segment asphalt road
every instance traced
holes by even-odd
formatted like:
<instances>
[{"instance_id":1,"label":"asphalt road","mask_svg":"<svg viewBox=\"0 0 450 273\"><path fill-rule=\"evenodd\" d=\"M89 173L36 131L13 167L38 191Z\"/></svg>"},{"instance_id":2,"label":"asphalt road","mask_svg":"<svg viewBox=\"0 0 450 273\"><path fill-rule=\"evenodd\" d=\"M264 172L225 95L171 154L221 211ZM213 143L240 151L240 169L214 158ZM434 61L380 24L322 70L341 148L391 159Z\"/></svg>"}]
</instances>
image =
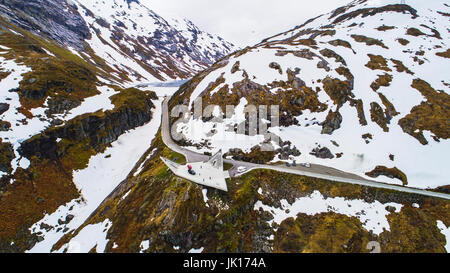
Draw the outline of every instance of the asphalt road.
<instances>
[{"instance_id":1,"label":"asphalt road","mask_svg":"<svg viewBox=\"0 0 450 273\"><path fill-rule=\"evenodd\" d=\"M365 179L356 175L348 173L332 168L320 165L311 164L311 168L301 167L303 166L290 167L279 165L263 165L246 162L231 160L224 160L224 162L234 165L229 171L230 177L234 177L244 174L237 171L239 167L243 167L247 168L247 172L256 169L267 169L287 173L329 180L340 183L347 183L372 187L388 189L403 192L416 194L450 200L450 194L433 192L425 190L388 184ZM171 137L169 122L169 117L168 102L171 97L166 97L163 102L162 109L162 139L166 146L176 152L184 155L188 162L192 162L205 161L209 159L209 156L191 151L176 144Z\"/></svg>"}]
</instances>

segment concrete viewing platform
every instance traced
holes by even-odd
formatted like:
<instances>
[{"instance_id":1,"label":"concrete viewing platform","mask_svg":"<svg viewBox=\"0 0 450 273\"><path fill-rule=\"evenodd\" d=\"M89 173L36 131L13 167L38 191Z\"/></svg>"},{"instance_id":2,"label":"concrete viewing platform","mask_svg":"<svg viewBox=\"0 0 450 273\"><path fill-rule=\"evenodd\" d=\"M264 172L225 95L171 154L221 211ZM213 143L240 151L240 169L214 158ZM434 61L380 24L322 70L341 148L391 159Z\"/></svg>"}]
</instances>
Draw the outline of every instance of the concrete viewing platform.
<instances>
[{"instance_id":1,"label":"concrete viewing platform","mask_svg":"<svg viewBox=\"0 0 450 273\"><path fill-rule=\"evenodd\" d=\"M223 170L223 164L222 151L220 151L212 156L208 161L202 162L197 162L189 163L185 165L181 165L168 159L161 157L161 159L175 175L183 178L198 184L218 189L223 191L227 191L226 178L230 178L229 172Z\"/></svg>"}]
</instances>

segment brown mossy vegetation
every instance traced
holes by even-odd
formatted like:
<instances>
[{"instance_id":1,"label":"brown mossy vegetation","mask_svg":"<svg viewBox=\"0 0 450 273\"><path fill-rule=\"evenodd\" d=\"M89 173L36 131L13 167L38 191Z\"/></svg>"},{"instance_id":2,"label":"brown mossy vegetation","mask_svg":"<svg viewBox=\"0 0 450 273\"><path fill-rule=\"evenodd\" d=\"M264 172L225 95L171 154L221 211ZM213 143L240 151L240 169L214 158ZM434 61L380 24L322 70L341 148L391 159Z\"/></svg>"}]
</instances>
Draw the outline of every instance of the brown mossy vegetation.
<instances>
[{"instance_id":1,"label":"brown mossy vegetation","mask_svg":"<svg viewBox=\"0 0 450 273\"><path fill-rule=\"evenodd\" d=\"M79 116L69 121L64 125L59 127L52 127L37 135L23 142L19 150L20 154L30 159L33 156L55 160L60 160L69 154L78 157L82 157L84 160L73 160L72 156L68 157L74 162L85 162L89 157L97 152L102 151L111 143L127 130L136 128L151 120L152 115L151 110L154 106L151 100L156 98L155 93L150 91L145 92L134 88L121 90L121 91L110 98L115 107L104 112L100 111ZM85 167L85 164L81 164L80 167ZM55 141L60 138L60 142Z\"/></svg>"},{"instance_id":2,"label":"brown mossy vegetation","mask_svg":"<svg viewBox=\"0 0 450 273\"><path fill-rule=\"evenodd\" d=\"M334 40L328 42L329 44L337 47L340 46L350 49L355 53L350 43L344 40L338 39Z\"/></svg>"},{"instance_id":3,"label":"brown mossy vegetation","mask_svg":"<svg viewBox=\"0 0 450 273\"><path fill-rule=\"evenodd\" d=\"M34 245L39 238L30 235L29 227L43 217L45 213L50 213L56 210L59 206L79 197L78 190L72 182L72 171L62 168L59 163L48 160L40 160L33 157L30 161L30 167L26 170L18 169L14 176L14 183L8 185L5 191L0 197L0 216L2 220L0 223L0 249L7 250L2 248L8 246L14 240L14 248L18 251L23 251Z\"/></svg>"},{"instance_id":4,"label":"brown mossy vegetation","mask_svg":"<svg viewBox=\"0 0 450 273\"><path fill-rule=\"evenodd\" d=\"M391 60L394 64L394 66L399 73L405 72L411 75L414 75L414 73L407 68L401 61L395 59L391 59Z\"/></svg>"},{"instance_id":5,"label":"brown mossy vegetation","mask_svg":"<svg viewBox=\"0 0 450 273\"><path fill-rule=\"evenodd\" d=\"M11 73L12 72L6 71L2 71L2 68L0 68L0 81L4 79L10 75Z\"/></svg>"},{"instance_id":6,"label":"brown mossy vegetation","mask_svg":"<svg viewBox=\"0 0 450 273\"><path fill-rule=\"evenodd\" d=\"M439 32L435 29L426 25L422 24L421 25L421 26L430 30L433 34L432 35L428 35L426 36L434 38L439 39L441 40L442 38Z\"/></svg>"},{"instance_id":7,"label":"brown mossy vegetation","mask_svg":"<svg viewBox=\"0 0 450 273\"><path fill-rule=\"evenodd\" d=\"M378 103L374 102L373 102L369 105L371 106L370 110L371 116L371 120L376 123L382 128L384 132L388 132L389 130L388 125L387 127L388 121L388 120L382 108Z\"/></svg>"},{"instance_id":8,"label":"brown mossy vegetation","mask_svg":"<svg viewBox=\"0 0 450 273\"><path fill-rule=\"evenodd\" d=\"M431 35L429 35L416 28L412 27L407 29L406 35L414 36L415 37L424 36L431 37L439 39L443 39L442 38L440 34L437 30L422 24L421 26L430 30L433 34Z\"/></svg>"},{"instance_id":9,"label":"brown mossy vegetation","mask_svg":"<svg viewBox=\"0 0 450 273\"><path fill-rule=\"evenodd\" d=\"M330 58L334 58L336 62L338 62L346 66L346 62L345 61L342 57L332 50L325 48L326 49L323 49L319 52L325 57Z\"/></svg>"},{"instance_id":10,"label":"brown mossy vegetation","mask_svg":"<svg viewBox=\"0 0 450 273\"><path fill-rule=\"evenodd\" d=\"M384 166L376 166L372 171L364 173L368 176L371 177L376 178L381 175L393 178L399 179L403 184L405 187L408 183L407 177L405 173L404 173L396 167L392 168L388 168Z\"/></svg>"},{"instance_id":11,"label":"brown mossy vegetation","mask_svg":"<svg viewBox=\"0 0 450 273\"><path fill-rule=\"evenodd\" d=\"M373 91L377 91L380 87L388 87L392 81L392 77L390 74L384 73L386 74L378 75L378 78L369 86L371 87Z\"/></svg>"},{"instance_id":12,"label":"brown mossy vegetation","mask_svg":"<svg viewBox=\"0 0 450 273\"><path fill-rule=\"evenodd\" d=\"M5 46L12 49L1 55L7 59L13 59L31 68L31 71L23 75L24 77L16 91L18 92L23 108L27 110L41 106L47 97L61 97L69 101L73 101L72 105L78 105L84 98L89 97L98 93L95 86L97 82L96 74L106 78L111 78L111 76L89 61L87 61L80 57L52 42L32 34L17 27L7 22L0 18L0 25L7 29L12 29L21 35L16 34L8 31L3 31L0 35L0 43ZM54 56L47 55L46 51L51 52Z\"/></svg>"},{"instance_id":13,"label":"brown mossy vegetation","mask_svg":"<svg viewBox=\"0 0 450 273\"><path fill-rule=\"evenodd\" d=\"M13 152L13 147L10 143L6 142L4 142L0 137L0 171L7 173L10 173L12 170L11 162L15 157L14 150Z\"/></svg>"},{"instance_id":14,"label":"brown mossy vegetation","mask_svg":"<svg viewBox=\"0 0 450 273\"><path fill-rule=\"evenodd\" d=\"M386 47L382 41L372 38L364 36L365 35L351 35L351 36L355 41L360 43L364 43L369 46L370 46L374 45L379 46L383 48L388 49L388 47Z\"/></svg>"},{"instance_id":15,"label":"brown mossy vegetation","mask_svg":"<svg viewBox=\"0 0 450 273\"><path fill-rule=\"evenodd\" d=\"M397 252L400 246L412 252L423 250L434 252L444 252L445 238L437 233L436 219L450 225L449 202L441 200L383 189L331 182L325 180L293 175L267 170L255 170L227 181L229 193L208 189L208 207L203 199L201 191L203 187L174 176L158 158L162 156L179 160L183 157L164 147L159 134L148 151L158 148L151 158L145 162L142 172L137 177L129 176L121 185L118 191L113 193L78 230L65 236L54 246L54 250L59 249L79 232L85 225L101 222L105 219L110 219L113 223L107 234L108 243L105 252L139 252L141 241L150 240L150 248L145 252L186 252L193 248L203 247L205 252L370 252L366 248L367 242L372 240L379 241L382 247L382 252ZM379 237L367 231L356 217L350 217L333 212L314 215L299 214L282 222L276 231L266 222L272 219L270 213L253 209L258 200L269 206L280 207L280 200L284 199L291 204L298 198L307 196L315 191L320 191L325 198L342 197L349 199L362 199L368 202L378 201L382 203L393 202L404 204L405 211L388 215L391 231L385 231ZM409 241L402 235L400 244L395 238L404 227L409 228ZM412 202L420 204L420 209L411 207ZM271 235L275 235L273 240L266 239ZM122 199L123 195L129 191L127 197ZM175 251L174 246L180 247Z\"/></svg>"},{"instance_id":16,"label":"brown mossy vegetation","mask_svg":"<svg viewBox=\"0 0 450 273\"><path fill-rule=\"evenodd\" d=\"M111 101L115 106L113 110L82 115L59 127L52 127L37 135L23 142L18 152L30 160L30 167L25 170L19 168L14 176L14 183L7 186L0 196L0 205L4 208L0 212L0 217L5 220L0 222L0 245L7 245L14 240L16 249L23 251L37 242L38 237L30 235L28 228L43 217L44 213L52 213L61 205L79 197L78 191L72 181L72 171L86 168L91 156L102 151L113 141L127 130L141 125L151 119L151 99L155 99L155 94L151 92L144 92L133 88L121 90L117 87L113 87L121 92L111 97ZM58 143L55 138L62 138Z\"/></svg>"},{"instance_id":17,"label":"brown mossy vegetation","mask_svg":"<svg viewBox=\"0 0 450 273\"><path fill-rule=\"evenodd\" d=\"M353 99L351 100L350 101L350 105L356 108L359 120L359 122L362 126L366 126L367 124L367 122L364 111L364 104L361 98L357 100Z\"/></svg>"},{"instance_id":18,"label":"brown mossy vegetation","mask_svg":"<svg viewBox=\"0 0 450 273\"><path fill-rule=\"evenodd\" d=\"M436 55L444 58L450 58L450 49L445 50L447 51L441 52L437 52Z\"/></svg>"},{"instance_id":19,"label":"brown mossy vegetation","mask_svg":"<svg viewBox=\"0 0 450 273\"><path fill-rule=\"evenodd\" d=\"M226 105L238 105L241 98L246 98L249 104L259 107L260 105L264 106L279 105L280 113L283 113L280 118L280 124L283 126L288 126L295 123L295 116L301 115L302 111L308 109L312 112L320 112L326 110L326 104L321 103L318 98L316 93L310 88L306 86L304 82L297 78L294 72L288 70L287 75L287 81L281 81L273 82L267 85L261 85L254 82L247 78L239 82L234 83L231 89L226 85L219 89L212 95L210 95L212 89L202 95L202 101L203 105L218 105L224 114ZM270 89L278 88L277 92L271 92Z\"/></svg>"},{"instance_id":20,"label":"brown mossy vegetation","mask_svg":"<svg viewBox=\"0 0 450 273\"><path fill-rule=\"evenodd\" d=\"M11 127L11 123L6 121L0 120L0 131L8 131Z\"/></svg>"},{"instance_id":21,"label":"brown mossy vegetation","mask_svg":"<svg viewBox=\"0 0 450 273\"><path fill-rule=\"evenodd\" d=\"M375 28L379 31L384 31L382 32L389 30L395 29L397 27L393 26L381 25L383 26L381 26L377 28Z\"/></svg>"},{"instance_id":22,"label":"brown mossy vegetation","mask_svg":"<svg viewBox=\"0 0 450 273\"><path fill-rule=\"evenodd\" d=\"M100 222L107 218L114 222L107 235L108 242L105 252L138 252L140 243L144 240L150 240L150 247L146 252L186 252L192 248L204 247L204 252L354 252L369 252L365 247L368 240L379 240L362 227L361 222L354 217L349 217L331 212L310 216L299 214L296 219L288 219L281 223L276 233L266 222L272 218L268 212L254 211L254 204L259 200L268 205L278 207L282 198L293 204L296 198L308 195L317 190L327 197L337 197L344 196L349 199L363 199L370 203L376 200L382 202L419 203L423 212L418 215L390 213L393 218L389 218L392 232L400 230L411 221L422 221L417 225L411 227L411 243L408 247L412 252L427 248L431 252L441 252L446 241L440 236L435 237L416 233L416 231L427 232L423 226L432 227L439 218L446 223L450 222L449 212L445 210L446 201L434 200L419 196L391 191L348 184L334 183L324 180L275 172L267 170L252 171L238 178L227 180L229 193L208 189L208 208L204 203L201 191L203 187L174 176L159 160L159 156L181 160L182 156L172 152L164 146L158 134L149 151L158 148L156 153L145 163L142 172L136 177L130 176L122 184L119 191L112 194L99 208L92 217L75 232L67 235L55 245L54 249L59 249L79 232L86 225ZM382 252L393 251L403 244L394 243L394 234L383 232ZM275 235L273 241L267 239L271 234ZM121 197L130 190L126 199ZM434 227L431 234L436 235ZM260 187L263 194L258 194ZM174 250L174 245L180 249ZM113 248L114 243L119 247Z\"/></svg>"},{"instance_id":23,"label":"brown mossy vegetation","mask_svg":"<svg viewBox=\"0 0 450 273\"><path fill-rule=\"evenodd\" d=\"M84 98L92 96L98 93L95 84L97 80L95 74L91 71L75 63L54 58L52 61L37 59L33 66L33 70L23 75L24 79L20 83L20 87L15 91L18 92L21 98L21 105L27 109L35 108L41 106L45 101L49 97L61 96L70 101L74 101L74 105L79 104Z\"/></svg>"},{"instance_id":24,"label":"brown mossy vegetation","mask_svg":"<svg viewBox=\"0 0 450 273\"><path fill-rule=\"evenodd\" d=\"M240 61L238 61L232 66L231 73L233 74L240 70Z\"/></svg>"},{"instance_id":25,"label":"brown mossy vegetation","mask_svg":"<svg viewBox=\"0 0 450 273\"><path fill-rule=\"evenodd\" d=\"M380 7L374 8L367 8L355 10L351 12L342 15L336 18L333 22L333 24L336 24L341 22L347 20L361 16L364 18L368 16L373 16L380 13L389 12L396 12L404 14L409 13L412 17L414 20L417 16L417 11L408 5L402 4L391 4L393 5L388 5Z\"/></svg>"},{"instance_id":26,"label":"brown mossy vegetation","mask_svg":"<svg viewBox=\"0 0 450 273\"><path fill-rule=\"evenodd\" d=\"M391 118L401 113L397 112L394 106L382 93L378 93L379 96L382 102L385 107L385 116L388 124L390 124Z\"/></svg>"},{"instance_id":27,"label":"brown mossy vegetation","mask_svg":"<svg viewBox=\"0 0 450 273\"><path fill-rule=\"evenodd\" d=\"M141 107L151 99L156 99L154 93L140 91L136 89L123 90L116 88L120 93L110 98L116 107L107 113L99 112L85 115L57 128L51 127L21 144L25 145L30 144L27 155L31 165L25 170L18 167L14 175L3 176L0 187L0 204L2 208L0 212L0 251L24 251L41 239L36 235L31 235L29 230L30 226L40 220L45 214L54 212L59 206L79 197L78 190L72 182L72 171L86 167L90 157L125 131L117 130L121 121L114 119L120 116L140 116L137 120L144 121L147 114L141 114L151 109L152 103L145 108ZM96 94L97 75L110 79L105 67L94 64L49 41L16 27L0 18L0 24L5 30L0 33L0 43L12 49L5 51L2 57L30 67L32 71L25 74L17 91L20 97L22 105L18 110L28 118L33 117L29 109L41 106L48 97L49 107L70 101L65 105L77 106L85 98ZM101 123L88 122L90 127L86 126L86 120L100 120L111 116L110 123L103 127ZM92 138L100 142L98 146L93 145ZM2 160L7 157L6 149L2 154ZM56 138L58 134L63 137L58 143ZM11 29L20 34L13 33L6 29ZM80 136L89 131L89 135ZM49 109L51 114L56 109ZM132 122L132 126L138 124Z\"/></svg>"},{"instance_id":28,"label":"brown mossy vegetation","mask_svg":"<svg viewBox=\"0 0 450 273\"><path fill-rule=\"evenodd\" d=\"M422 94L427 100L419 105L415 106L408 115L399 120L398 124L401 126L404 132L409 134L417 139L421 143L425 146L428 142L423 135L423 131L429 131L433 133L436 141L440 139L448 139L450 136L450 123L448 122L450 115L450 95L449 95L442 91L435 90L430 84L423 80L419 79L414 79L411 86Z\"/></svg>"},{"instance_id":29,"label":"brown mossy vegetation","mask_svg":"<svg viewBox=\"0 0 450 273\"><path fill-rule=\"evenodd\" d=\"M369 252L366 248L367 243L373 239L369 232L363 228L361 223L357 218L331 212L332 213L323 213L312 216L305 214L298 214L296 218L289 218L284 220L275 234L274 247L274 252L283 253L356 253Z\"/></svg>"},{"instance_id":30,"label":"brown mossy vegetation","mask_svg":"<svg viewBox=\"0 0 450 273\"><path fill-rule=\"evenodd\" d=\"M290 41L289 44L294 45L304 45L312 48L317 49L317 42L313 39L297 39L299 40Z\"/></svg>"},{"instance_id":31,"label":"brown mossy vegetation","mask_svg":"<svg viewBox=\"0 0 450 273\"><path fill-rule=\"evenodd\" d=\"M372 140L373 138L372 134L368 133L367 133L363 135L362 136L363 139L368 139Z\"/></svg>"},{"instance_id":32,"label":"brown mossy vegetation","mask_svg":"<svg viewBox=\"0 0 450 273\"><path fill-rule=\"evenodd\" d=\"M387 61L383 56L379 55L368 54L368 55L370 59L368 63L365 66L373 70L383 70L389 72L393 71L387 66Z\"/></svg>"},{"instance_id":33,"label":"brown mossy vegetation","mask_svg":"<svg viewBox=\"0 0 450 273\"><path fill-rule=\"evenodd\" d=\"M410 42L407 40L402 38L398 38L397 40L401 45L405 46L409 44Z\"/></svg>"},{"instance_id":34,"label":"brown mossy vegetation","mask_svg":"<svg viewBox=\"0 0 450 273\"><path fill-rule=\"evenodd\" d=\"M387 216L390 226L390 231L383 231L378 237L381 247L383 253L445 253L446 251L442 244L445 240L445 237L437 227L436 222L436 216L434 212L428 211L429 207L429 203L433 203L433 200L426 200L423 205L424 208L418 209L409 204L404 205L400 213L391 213ZM448 213L440 211L442 219L448 219ZM448 208L448 202L439 204L443 207L437 210ZM436 207L431 208L436 210Z\"/></svg>"},{"instance_id":35,"label":"brown mossy vegetation","mask_svg":"<svg viewBox=\"0 0 450 273\"><path fill-rule=\"evenodd\" d=\"M413 27L412 28L408 28L406 34L406 35L415 36L413 37L423 36L427 36L427 35L418 29Z\"/></svg>"},{"instance_id":36,"label":"brown mossy vegetation","mask_svg":"<svg viewBox=\"0 0 450 273\"><path fill-rule=\"evenodd\" d=\"M330 78L328 77L322 80L323 86L323 87L325 91L333 101L335 104L340 106L342 105L347 101L354 97L354 95L352 92L351 83L348 81L342 81L338 79L334 78Z\"/></svg>"},{"instance_id":37,"label":"brown mossy vegetation","mask_svg":"<svg viewBox=\"0 0 450 273\"><path fill-rule=\"evenodd\" d=\"M366 246L369 241L376 241L380 243L381 253L445 253L445 237L436 226L436 213L429 211L431 207L435 210L437 204L429 205L434 201L426 200L420 209L414 207L410 204L404 204L400 213L391 213L387 215L391 231L384 231L378 236L372 234L363 228L360 221L356 218L330 212L312 216L300 213L296 218L289 218L282 222L275 235L274 246L274 251L292 253L300 252L307 253L352 253L371 252ZM442 219L448 219L449 215L439 208ZM448 202L441 202L440 205L448 208Z\"/></svg>"}]
</instances>

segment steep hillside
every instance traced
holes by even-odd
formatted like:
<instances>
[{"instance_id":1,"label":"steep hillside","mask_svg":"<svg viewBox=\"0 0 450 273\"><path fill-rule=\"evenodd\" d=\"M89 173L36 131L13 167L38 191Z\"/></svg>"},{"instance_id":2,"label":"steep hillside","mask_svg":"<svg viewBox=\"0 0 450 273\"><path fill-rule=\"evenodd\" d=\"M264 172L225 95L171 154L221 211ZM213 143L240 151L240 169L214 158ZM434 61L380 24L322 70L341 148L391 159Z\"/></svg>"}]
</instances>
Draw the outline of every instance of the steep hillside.
<instances>
[{"instance_id":1,"label":"steep hillside","mask_svg":"<svg viewBox=\"0 0 450 273\"><path fill-rule=\"evenodd\" d=\"M2 0L0 4L0 13L5 19L18 26L35 34L49 38L72 51L88 62L92 63L115 78L118 83L128 82L153 81L190 78L220 58L234 51L234 46L221 38L207 33L197 28L192 22L186 20L164 19L137 1L120 0L106 1L74 0L75 1L34 0L25 2L18 0Z\"/></svg>"},{"instance_id":2,"label":"steep hillside","mask_svg":"<svg viewBox=\"0 0 450 273\"><path fill-rule=\"evenodd\" d=\"M135 1L111 1L106 2L33 0L26 3L22 1L0 1L0 208L0 252L24 252L44 240L51 245L66 233L80 226L117 185L126 178L150 145L160 125L161 107L160 97L163 93L132 87L143 83L171 79L185 79L206 67L228 52L233 46L219 38L201 31L188 21L174 21L172 25ZM48 215L66 209L63 219L56 220L72 224L71 228L59 229L45 239L30 228ZM48 226L40 225L43 230Z\"/></svg>"},{"instance_id":3,"label":"steep hillside","mask_svg":"<svg viewBox=\"0 0 450 273\"><path fill-rule=\"evenodd\" d=\"M450 252L450 203L445 200L391 190L347 184L267 170L254 170L226 181L229 193L203 187L173 175L161 161L161 156L183 164L187 159L165 146L161 138L161 98L178 90L171 100L171 107L179 103L191 104L201 93L205 105L240 104L230 121L220 124L205 120L191 120L183 129L189 138L184 144L208 153L221 147L230 152L227 156L260 161L286 160L295 155L299 162L310 161L359 174L374 169L377 165L398 168L390 170L380 167L369 175L385 174L408 179L409 185L422 187L449 184L442 183L447 145L448 96L448 81L445 77L448 31L445 27L450 8L440 2L426 9L401 5L368 9L370 2L358 1L314 20L289 32L281 34L215 62L232 48L230 44L200 31L188 21L165 20L143 7L135 0L93 1L82 0L74 1L33 0L29 1L0 0L0 252L369 252L368 242L377 241L383 252ZM215 137L226 128L245 121L243 110L247 103L281 105L281 128L274 128L285 143L276 153L260 153L253 147L264 141L264 135L234 139L234 132L229 132L232 142ZM147 84L158 79L184 79L201 71L179 89L168 84ZM414 174L404 158L420 154ZM330 160L308 155L318 144L330 148L315 151L318 156L335 156ZM205 129L204 135L188 131L190 125ZM360 164L354 165L354 154ZM249 154L231 148L240 148Z\"/></svg>"},{"instance_id":4,"label":"steep hillside","mask_svg":"<svg viewBox=\"0 0 450 273\"><path fill-rule=\"evenodd\" d=\"M79 211L75 208L72 214L69 203L32 226L33 233L43 240L29 251L81 252L258 252L369 252L368 243L374 241L379 243L382 252L441 252L450 251L447 235L450 227L449 201L394 191L353 185L265 170L250 171L244 175L227 180L228 193L204 187L175 176L161 163L160 156L182 163L186 161L183 155L175 153L165 146L158 131L152 143L130 173L81 225L76 221L67 221L67 215L78 215ZM242 103L232 119L234 123L243 121L241 112L246 100L279 100L287 106L295 101L288 94L295 94L312 109L326 113L331 104L314 90L302 88L300 78L285 70L280 59L276 59L278 64L272 64L274 55L267 58L260 54L266 49L270 52L290 48L313 48L281 42L273 47L264 44L235 53L202 72L183 85L172 98L171 106L181 103L189 104L202 90L205 104L218 103L223 107L227 102ZM251 138L215 143L214 138L210 138L210 147L202 147L203 139L199 138L197 142L191 138L193 144L208 152L218 148L252 147ZM287 73L288 81L282 78L279 82L280 91L272 96L259 79L273 82L272 76L279 75L281 69L282 76ZM221 130L227 127L223 124L212 124L205 119L194 123L200 128L209 127L204 136L212 129ZM311 77L320 70L314 69L321 58L301 69L306 71L311 70ZM226 82L235 84L231 94L224 92ZM287 113L282 121L286 127L292 121ZM295 57L291 61L302 66L302 57ZM59 230L70 230L61 237L56 236ZM95 170L91 168L82 175L96 174ZM339 68L329 60L327 65L333 68ZM283 151L288 154L295 150L291 148ZM253 53L252 58L245 61L246 56ZM307 114L315 111L300 109ZM433 176L424 182L431 184ZM248 155L262 155L254 151ZM337 75L342 82L348 80ZM264 139L260 136L255 145ZM289 106L286 111L293 111ZM318 126L319 135L322 128ZM317 76L325 78L323 74Z\"/></svg>"},{"instance_id":5,"label":"steep hillside","mask_svg":"<svg viewBox=\"0 0 450 273\"><path fill-rule=\"evenodd\" d=\"M269 38L256 45L234 53L195 77L180 89L174 103L184 103L192 107L196 97L202 97L203 107L207 105L219 105L215 112L216 117L223 117L226 105L238 105L234 115L219 122L191 118L187 123L179 125L178 130L187 137L183 143L194 150L213 152L221 148L229 152L229 157L242 158L255 153L265 140L263 135L246 136L234 134L237 126L245 121L245 105L280 105L280 126L268 129L282 139L279 143L272 143L275 153L267 153L270 162L293 160L324 165L380 181L422 188L435 187L449 184L448 153L450 149L450 113L449 44L449 22L450 6L443 0L429 2L417 0L407 1L408 5L386 0L378 1L357 0L348 5L313 19L291 30ZM270 125L270 117L259 121Z\"/></svg>"},{"instance_id":6,"label":"steep hillside","mask_svg":"<svg viewBox=\"0 0 450 273\"><path fill-rule=\"evenodd\" d=\"M229 192L225 192L203 187L173 175L160 160L160 155L183 164L185 157L167 149L158 134L152 144L140 161L139 165L98 208L85 223L75 230L68 232L52 246L45 240L35 246L31 251L76 252L153 253L244 252L286 252L295 253L326 252L351 253L370 252L369 241L379 242L382 253L397 252L450 252L447 234L450 226L450 202L411 194L335 182L265 170L254 171L227 181ZM33 227L40 236L48 238L58 229L71 228L73 223L67 224L62 210L44 219Z\"/></svg>"}]
</instances>

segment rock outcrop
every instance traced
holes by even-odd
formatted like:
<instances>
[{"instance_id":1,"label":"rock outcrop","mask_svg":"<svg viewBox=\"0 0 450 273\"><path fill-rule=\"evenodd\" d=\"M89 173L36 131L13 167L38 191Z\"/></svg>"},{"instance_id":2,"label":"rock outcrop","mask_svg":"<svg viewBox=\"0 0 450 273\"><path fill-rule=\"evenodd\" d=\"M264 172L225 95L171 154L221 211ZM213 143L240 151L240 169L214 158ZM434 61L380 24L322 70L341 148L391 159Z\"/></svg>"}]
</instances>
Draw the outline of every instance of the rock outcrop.
<instances>
[{"instance_id":1,"label":"rock outcrop","mask_svg":"<svg viewBox=\"0 0 450 273\"><path fill-rule=\"evenodd\" d=\"M76 143L83 142L87 142L95 151L100 151L108 145L118 139L118 137L128 130L141 126L150 121L152 117L151 110L154 106L150 99L155 99L155 93L149 92L132 99L140 100L140 107L133 107L136 105L128 104L121 105L110 111L93 113L80 116L60 127L53 127L34 137L24 141L19 149L20 154L28 158L36 156L53 160L56 160L64 156L65 150L58 145L57 139L65 139Z\"/></svg>"},{"instance_id":2,"label":"rock outcrop","mask_svg":"<svg viewBox=\"0 0 450 273\"><path fill-rule=\"evenodd\" d=\"M83 46L85 39L89 39L91 36L88 26L79 13L77 7L70 2L65 0L53 1L55 0L31 0L27 1L17 0L2 0L0 3L0 14L14 24L24 29L40 35L44 35L57 42L62 46L66 45L80 50L84 50Z\"/></svg>"}]
</instances>

